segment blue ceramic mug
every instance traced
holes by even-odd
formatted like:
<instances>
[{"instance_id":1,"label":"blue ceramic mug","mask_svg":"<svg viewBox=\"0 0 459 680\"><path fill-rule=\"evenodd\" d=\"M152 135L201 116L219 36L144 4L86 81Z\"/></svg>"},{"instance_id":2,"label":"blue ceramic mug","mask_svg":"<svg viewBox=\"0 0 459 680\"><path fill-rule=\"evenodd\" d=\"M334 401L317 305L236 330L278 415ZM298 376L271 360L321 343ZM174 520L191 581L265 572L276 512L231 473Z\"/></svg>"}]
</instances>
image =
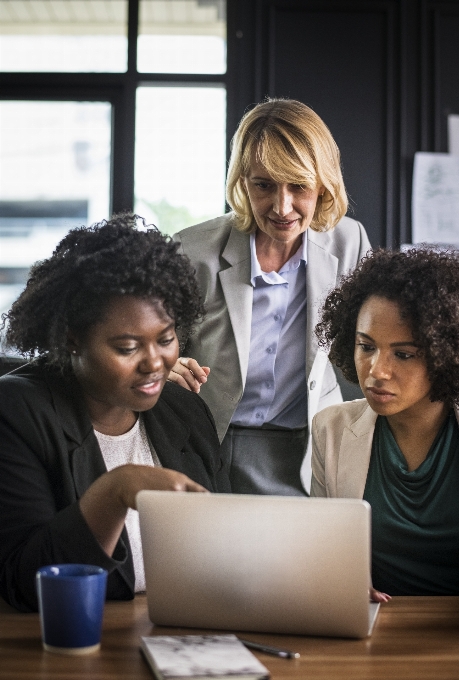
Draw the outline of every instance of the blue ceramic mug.
<instances>
[{"instance_id":1,"label":"blue ceramic mug","mask_svg":"<svg viewBox=\"0 0 459 680\"><path fill-rule=\"evenodd\" d=\"M78 564L63 564L43 567L37 571L36 582L43 642L44 648L49 651L68 654L84 654L99 650L106 590L107 571L97 566Z\"/></svg>"}]
</instances>

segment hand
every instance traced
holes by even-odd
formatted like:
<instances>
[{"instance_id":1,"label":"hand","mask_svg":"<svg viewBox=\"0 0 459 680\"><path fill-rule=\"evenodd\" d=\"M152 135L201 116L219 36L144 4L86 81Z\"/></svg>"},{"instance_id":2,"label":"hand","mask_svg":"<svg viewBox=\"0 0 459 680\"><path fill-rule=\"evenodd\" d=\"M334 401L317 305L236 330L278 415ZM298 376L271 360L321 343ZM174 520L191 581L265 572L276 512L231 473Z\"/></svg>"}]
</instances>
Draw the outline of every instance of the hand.
<instances>
[{"instance_id":1,"label":"hand","mask_svg":"<svg viewBox=\"0 0 459 680\"><path fill-rule=\"evenodd\" d=\"M391 596L385 593L378 591L372 587L370 589L370 600L374 602L383 603L390 601L392 599Z\"/></svg>"},{"instance_id":2,"label":"hand","mask_svg":"<svg viewBox=\"0 0 459 680\"><path fill-rule=\"evenodd\" d=\"M191 492L208 492L205 488L192 480L184 474L171 469L132 464L128 464L114 469L109 474L115 473L117 470L119 479L114 483L118 485L118 495L122 504L125 509L129 508L136 509L136 496L139 491L144 490L178 491ZM116 486L114 491L116 494Z\"/></svg>"},{"instance_id":3,"label":"hand","mask_svg":"<svg viewBox=\"0 0 459 680\"><path fill-rule=\"evenodd\" d=\"M210 368L205 366L200 366L194 358L180 357L173 367L169 375L169 380L187 389L196 393L199 393L201 385L207 381L207 377L210 372Z\"/></svg>"},{"instance_id":4,"label":"hand","mask_svg":"<svg viewBox=\"0 0 459 680\"><path fill-rule=\"evenodd\" d=\"M195 482L182 473L169 469L150 466L127 464L113 469L99 477L87 490L79 501L80 511L93 534L105 552L110 556L112 555L124 525L126 515L128 508L136 509L136 494L142 490L164 490L175 491L208 492L205 488Z\"/></svg>"}]
</instances>

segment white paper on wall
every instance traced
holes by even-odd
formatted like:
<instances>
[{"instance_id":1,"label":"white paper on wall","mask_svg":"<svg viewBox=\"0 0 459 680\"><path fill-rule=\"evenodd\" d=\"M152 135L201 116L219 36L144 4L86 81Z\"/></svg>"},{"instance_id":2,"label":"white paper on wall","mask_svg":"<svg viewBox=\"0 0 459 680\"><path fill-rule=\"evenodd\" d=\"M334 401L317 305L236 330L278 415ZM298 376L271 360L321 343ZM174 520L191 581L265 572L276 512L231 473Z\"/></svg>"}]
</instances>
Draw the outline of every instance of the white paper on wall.
<instances>
[{"instance_id":1,"label":"white paper on wall","mask_svg":"<svg viewBox=\"0 0 459 680\"><path fill-rule=\"evenodd\" d=\"M415 154L413 181L412 216L412 243L438 243L459 246L459 155L419 152Z\"/></svg>"}]
</instances>

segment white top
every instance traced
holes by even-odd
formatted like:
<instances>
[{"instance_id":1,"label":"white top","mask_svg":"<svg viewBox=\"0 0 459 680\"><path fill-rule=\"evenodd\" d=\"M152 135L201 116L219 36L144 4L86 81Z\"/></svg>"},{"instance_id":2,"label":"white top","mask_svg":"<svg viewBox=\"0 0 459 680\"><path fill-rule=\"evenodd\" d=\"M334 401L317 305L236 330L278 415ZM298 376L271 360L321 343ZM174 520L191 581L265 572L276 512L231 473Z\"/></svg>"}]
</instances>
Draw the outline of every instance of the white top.
<instances>
[{"instance_id":1,"label":"white top","mask_svg":"<svg viewBox=\"0 0 459 680\"><path fill-rule=\"evenodd\" d=\"M161 464L146 432L143 418L141 413L132 429L122 435L114 436L104 434L94 430L100 447L107 471L126 464L135 464L161 467ZM135 573L135 592L145 591L145 578L138 511L129 508L126 515L125 524L127 530L132 553Z\"/></svg>"}]
</instances>

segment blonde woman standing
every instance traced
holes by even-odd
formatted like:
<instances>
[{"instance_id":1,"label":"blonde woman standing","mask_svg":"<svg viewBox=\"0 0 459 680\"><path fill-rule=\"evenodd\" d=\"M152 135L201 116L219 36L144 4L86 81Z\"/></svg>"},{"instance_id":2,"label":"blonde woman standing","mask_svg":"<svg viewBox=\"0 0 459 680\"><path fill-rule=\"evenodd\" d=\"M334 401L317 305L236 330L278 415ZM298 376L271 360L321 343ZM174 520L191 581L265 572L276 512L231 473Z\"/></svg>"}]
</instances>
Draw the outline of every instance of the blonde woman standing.
<instances>
[{"instance_id":1,"label":"blonde woman standing","mask_svg":"<svg viewBox=\"0 0 459 680\"><path fill-rule=\"evenodd\" d=\"M313 331L318 319L318 309L327 292L337 284L339 277L353 269L370 246L363 225L345 216L348 204L341 172L339 151L326 125L310 108L294 100L270 100L257 106L244 116L234 138L227 182L227 200L233 211L223 216L184 230L176 236L195 269L207 312L206 319L186 344L185 352L170 374L170 379L202 395L214 415L234 493L301 495L309 493L311 470L308 437L312 418L318 410L342 400L336 377L324 351L319 350Z\"/></svg>"}]
</instances>

